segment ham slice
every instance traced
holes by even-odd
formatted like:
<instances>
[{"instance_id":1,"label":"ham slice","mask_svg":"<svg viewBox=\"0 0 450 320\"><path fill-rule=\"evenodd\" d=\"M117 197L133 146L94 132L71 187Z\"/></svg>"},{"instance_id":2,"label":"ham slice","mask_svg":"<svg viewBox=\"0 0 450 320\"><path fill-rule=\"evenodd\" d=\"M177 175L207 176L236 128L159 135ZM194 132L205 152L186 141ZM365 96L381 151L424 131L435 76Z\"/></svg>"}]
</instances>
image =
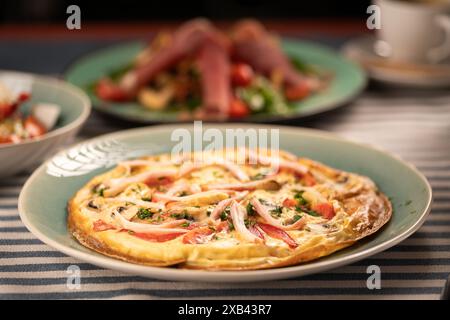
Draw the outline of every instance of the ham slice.
<instances>
[{"instance_id":1,"label":"ham slice","mask_svg":"<svg viewBox=\"0 0 450 320\"><path fill-rule=\"evenodd\" d=\"M293 230L300 229L304 227L306 223L306 221L305 217L300 218L300 219L293 224L286 226L281 223L278 219L273 218L267 209L258 199L254 198L252 198L250 202L254 208L257 213L269 224L283 230Z\"/></svg>"},{"instance_id":2,"label":"ham slice","mask_svg":"<svg viewBox=\"0 0 450 320\"><path fill-rule=\"evenodd\" d=\"M163 204L159 203L151 202L149 201L139 200L132 197L120 196L122 197L110 198L105 198L106 201L115 202L115 201L132 203L137 205L141 207L152 209L162 210L165 208Z\"/></svg>"},{"instance_id":3,"label":"ham slice","mask_svg":"<svg viewBox=\"0 0 450 320\"><path fill-rule=\"evenodd\" d=\"M112 214L115 221L124 229L140 233L164 234L175 233L186 233L188 230L180 228L173 228L187 222L185 219L177 220L172 221L160 224L156 224L141 223L131 222L126 219L117 211Z\"/></svg>"},{"instance_id":4,"label":"ham slice","mask_svg":"<svg viewBox=\"0 0 450 320\"><path fill-rule=\"evenodd\" d=\"M309 86L308 80L293 67L288 58L284 53L279 45L261 24L254 20L245 20L235 25L232 35L234 54L235 58L245 62L252 66L255 70L269 77L275 72L281 73L285 85L290 87Z\"/></svg>"},{"instance_id":5,"label":"ham slice","mask_svg":"<svg viewBox=\"0 0 450 320\"><path fill-rule=\"evenodd\" d=\"M208 39L212 39L223 47L229 47L229 40L206 20L202 19L196 19L186 23L181 26L174 32L170 42L152 54L151 58L148 62L137 64L134 69L127 72L121 79L118 85L111 82L108 83L107 90L102 90L108 94L103 94L102 98L108 100L118 100L118 96L122 100L131 99L136 96L139 89L154 79L157 74L168 69L183 59L194 55Z\"/></svg>"},{"instance_id":6,"label":"ham slice","mask_svg":"<svg viewBox=\"0 0 450 320\"><path fill-rule=\"evenodd\" d=\"M206 118L213 117L215 120L220 119L227 119L229 112L231 94L230 77L230 65L228 55L228 53L220 43L213 38L208 38L203 44L200 49L197 59L197 63L201 77L202 97L202 112Z\"/></svg>"},{"instance_id":7,"label":"ham slice","mask_svg":"<svg viewBox=\"0 0 450 320\"><path fill-rule=\"evenodd\" d=\"M278 182L272 179L268 178L269 179L265 179L247 182L241 183L232 183L216 184L212 184L204 186L207 190L233 190L237 191L252 190L260 189L269 190L279 190L281 186Z\"/></svg>"},{"instance_id":8,"label":"ham slice","mask_svg":"<svg viewBox=\"0 0 450 320\"><path fill-rule=\"evenodd\" d=\"M174 169L161 169L163 170L151 171L146 171L139 174L128 177L117 178L109 180L104 184L108 187L104 191L104 195L107 197L113 196L119 193L125 189L129 184L141 182L148 183L152 181L156 181L165 178L173 178L178 174L178 170Z\"/></svg>"},{"instance_id":9,"label":"ham slice","mask_svg":"<svg viewBox=\"0 0 450 320\"><path fill-rule=\"evenodd\" d=\"M173 196L165 194L159 193L153 193L153 201L159 202L162 201L162 202L166 201L182 202L193 206L198 205L205 205L219 202L229 197L228 193L218 190L212 190L198 193L192 195L184 196Z\"/></svg>"},{"instance_id":10,"label":"ham slice","mask_svg":"<svg viewBox=\"0 0 450 320\"><path fill-rule=\"evenodd\" d=\"M180 177L184 176L192 172L206 167L215 165L220 166L224 168L234 175L235 177L241 181L247 181L250 179L244 170L243 170L236 164L231 161L221 158L217 157L213 157L213 158L206 161L200 162L187 162L182 165L179 172Z\"/></svg>"},{"instance_id":11,"label":"ham slice","mask_svg":"<svg viewBox=\"0 0 450 320\"><path fill-rule=\"evenodd\" d=\"M244 213L245 209L242 208L238 203L234 201L231 206L231 208L230 212L233 224L235 229L242 238L248 241L253 242L260 242L263 240L257 236L247 229L245 225L244 218Z\"/></svg>"},{"instance_id":12,"label":"ham slice","mask_svg":"<svg viewBox=\"0 0 450 320\"><path fill-rule=\"evenodd\" d=\"M231 199L226 199L219 202L211 213L210 218L212 221L216 221L219 217L222 212L233 202L233 199L229 198Z\"/></svg>"},{"instance_id":13,"label":"ham slice","mask_svg":"<svg viewBox=\"0 0 450 320\"><path fill-rule=\"evenodd\" d=\"M279 157L263 155L249 149L247 155L250 163L260 163L264 165L269 165L277 169L283 169L290 170L300 175L304 175L308 173L308 168L299 163L295 161L286 160Z\"/></svg>"}]
</instances>

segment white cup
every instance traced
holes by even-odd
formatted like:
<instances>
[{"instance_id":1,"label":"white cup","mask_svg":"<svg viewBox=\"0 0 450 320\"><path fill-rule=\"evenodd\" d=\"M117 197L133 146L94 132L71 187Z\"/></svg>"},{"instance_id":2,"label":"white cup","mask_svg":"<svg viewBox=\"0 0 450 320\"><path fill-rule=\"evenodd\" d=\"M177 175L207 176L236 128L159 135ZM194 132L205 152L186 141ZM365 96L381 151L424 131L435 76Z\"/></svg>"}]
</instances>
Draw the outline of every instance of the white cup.
<instances>
[{"instance_id":1,"label":"white cup","mask_svg":"<svg viewBox=\"0 0 450 320\"><path fill-rule=\"evenodd\" d=\"M377 30L377 36L378 40L376 44L375 49L378 53L396 61L419 63L437 63L442 61L450 56L450 0L424 0L420 1L394 0L374 0L374 3L380 8L381 20L381 29Z\"/></svg>"}]
</instances>

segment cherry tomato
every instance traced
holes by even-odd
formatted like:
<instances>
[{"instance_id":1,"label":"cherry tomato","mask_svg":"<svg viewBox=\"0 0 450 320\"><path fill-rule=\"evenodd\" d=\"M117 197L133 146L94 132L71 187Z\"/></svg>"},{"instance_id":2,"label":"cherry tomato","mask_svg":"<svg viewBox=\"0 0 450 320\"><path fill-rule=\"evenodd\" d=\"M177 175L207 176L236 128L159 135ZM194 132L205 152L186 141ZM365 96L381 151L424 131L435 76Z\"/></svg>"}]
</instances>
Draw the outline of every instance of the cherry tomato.
<instances>
[{"instance_id":1,"label":"cherry tomato","mask_svg":"<svg viewBox=\"0 0 450 320\"><path fill-rule=\"evenodd\" d=\"M303 99L309 95L311 91L309 86L306 82L302 82L294 86L288 86L285 90L285 95L287 99L292 101L299 100Z\"/></svg>"},{"instance_id":2,"label":"cherry tomato","mask_svg":"<svg viewBox=\"0 0 450 320\"><path fill-rule=\"evenodd\" d=\"M319 213L323 217L327 219L332 219L335 215L334 209L332 205L328 203L319 203L314 205L313 205L311 209Z\"/></svg>"},{"instance_id":3,"label":"cherry tomato","mask_svg":"<svg viewBox=\"0 0 450 320\"><path fill-rule=\"evenodd\" d=\"M295 199L287 198L283 201L282 205L285 207L291 208L296 206L297 205L297 201Z\"/></svg>"},{"instance_id":4,"label":"cherry tomato","mask_svg":"<svg viewBox=\"0 0 450 320\"><path fill-rule=\"evenodd\" d=\"M96 95L100 98L107 101L114 101L119 102L128 100L128 97L125 91L111 81L107 79L103 79L98 82L95 88Z\"/></svg>"},{"instance_id":5,"label":"cherry tomato","mask_svg":"<svg viewBox=\"0 0 450 320\"><path fill-rule=\"evenodd\" d=\"M254 76L253 70L248 64L242 63L237 63L232 66L231 71L231 80L233 85L238 86L246 86L250 84L251 83Z\"/></svg>"},{"instance_id":6,"label":"cherry tomato","mask_svg":"<svg viewBox=\"0 0 450 320\"><path fill-rule=\"evenodd\" d=\"M247 116L250 114L250 110L246 104L242 101L242 100L235 98L231 101L229 113L230 117L235 118L242 118Z\"/></svg>"},{"instance_id":7,"label":"cherry tomato","mask_svg":"<svg viewBox=\"0 0 450 320\"><path fill-rule=\"evenodd\" d=\"M45 127L35 118L33 116L29 116L25 119L24 123L24 127L30 136L32 138L40 136L46 133L47 131Z\"/></svg>"},{"instance_id":8,"label":"cherry tomato","mask_svg":"<svg viewBox=\"0 0 450 320\"><path fill-rule=\"evenodd\" d=\"M12 114L14 113L18 106L18 104L12 104L9 103L5 104L0 104L0 120L2 120L8 117Z\"/></svg>"}]
</instances>

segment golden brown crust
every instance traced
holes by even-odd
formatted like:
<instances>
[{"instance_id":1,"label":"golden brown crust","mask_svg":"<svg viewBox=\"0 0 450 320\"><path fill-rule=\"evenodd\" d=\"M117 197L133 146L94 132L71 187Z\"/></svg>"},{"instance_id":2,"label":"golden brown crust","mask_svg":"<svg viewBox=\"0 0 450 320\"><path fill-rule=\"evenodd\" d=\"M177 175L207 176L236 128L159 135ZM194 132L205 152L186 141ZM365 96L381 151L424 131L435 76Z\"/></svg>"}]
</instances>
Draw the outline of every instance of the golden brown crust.
<instances>
[{"instance_id":1,"label":"golden brown crust","mask_svg":"<svg viewBox=\"0 0 450 320\"><path fill-rule=\"evenodd\" d=\"M94 231L92 226L95 219L88 216L81 211L81 204L86 198L93 186L117 174L117 168L93 179L75 194L68 204L68 227L71 234L83 245L95 251L110 257L133 263L152 266L173 266L177 265L183 268L215 270L242 270L275 268L294 265L317 259L349 246L357 241L374 233L390 220L392 213L392 206L388 199L373 186L369 183L358 183L366 178L351 174L345 173L307 159L301 159L300 163L307 164L310 169L334 179L344 176L349 179L348 186L356 186L348 192L341 201L347 213L331 227L337 229L315 235L313 231L309 232L305 231L294 232L290 235L301 244L295 249L290 249L276 242L267 244L249 243L241 243L226 248L217 246L213 243L195 245L189 244L183 244L180 238L162 243L151 242L137 238L125 232L110 230L99 232ZM367 211L361 210L366 205Z\"/></svg>"}]
</instances>

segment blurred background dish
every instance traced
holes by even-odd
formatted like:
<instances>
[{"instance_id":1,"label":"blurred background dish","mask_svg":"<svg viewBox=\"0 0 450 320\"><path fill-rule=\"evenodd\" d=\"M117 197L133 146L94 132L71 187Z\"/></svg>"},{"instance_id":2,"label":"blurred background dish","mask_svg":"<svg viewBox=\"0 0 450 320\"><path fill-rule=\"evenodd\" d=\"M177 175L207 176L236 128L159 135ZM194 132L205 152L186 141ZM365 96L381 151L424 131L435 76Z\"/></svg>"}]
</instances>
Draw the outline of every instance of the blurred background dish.
<instances>
[{"instance_id":1,"label":"blurred background dish","mask_svg":"<svg viewBox=\"0 0 450 320\"><path fill-rule=\"evenodd\" d=\"M284 119L295 119L313 115L334 109L351 101L366 87L366 74L355 64L343 58L331 49L314 43L289 39L283 39L282 48L289 58L297 64L299 68L310 69L328 79L323 80L323 88L318 88L316 93L312 93L307 97L287 103L273 87L266 78L258 79L268 85L256 87L238 87L235 91L253 95L249 99L261 98L261 110L249 111L249 101L245 101L245 113L238 114L230 118L242 121L269 122ZM137 101L121 102L106 101L99 98L92 85L96 85L100 79L130 64L140 52L145 49L145 42L134 42L120 45L92 53L74 62L65 73L66 80L84 89L89 96L96 110L122 119L145 123L172 122L193 120L188 115L195 112L188 108L183 109L175 106L167 106L151 109L147 108ZM219 121L224 119L220 116L216 118L207 118L208 120ZM275 108L278 104L283 105Z\"/></svg>"},{"instance_id":2,"label":"blurred background dish","mask_svg":"<svg viewBox=\"0 0 450 320\"><path fill-rule=\"evenodd\" d=\"M89 116L91 105L87 96L79 89L61 80L30 74L5 71L0 71L0 77L5 83L14 78L13 82L24 82L29 83L29 97L27 101L20 105L20 111L25 117L23 129L16 130L11 141L0 144L0 178L33 168L69 140L75 136ZM46 125L46 120L55 121L48 132L44 132L34 135L30 134ZM29 130L27 121L31 119L30 114L39 117L43 116L41 121ZM23 121L14 121L14 127L21 126ZM18 130L25 131L23 138L18 137ZM9 124L3 123L10 120L6 118L0 123L9 128ZM56 118L54 108L58 108ZM39 110L35 111L37 105Z\"/></svg>"}]
</instances>

